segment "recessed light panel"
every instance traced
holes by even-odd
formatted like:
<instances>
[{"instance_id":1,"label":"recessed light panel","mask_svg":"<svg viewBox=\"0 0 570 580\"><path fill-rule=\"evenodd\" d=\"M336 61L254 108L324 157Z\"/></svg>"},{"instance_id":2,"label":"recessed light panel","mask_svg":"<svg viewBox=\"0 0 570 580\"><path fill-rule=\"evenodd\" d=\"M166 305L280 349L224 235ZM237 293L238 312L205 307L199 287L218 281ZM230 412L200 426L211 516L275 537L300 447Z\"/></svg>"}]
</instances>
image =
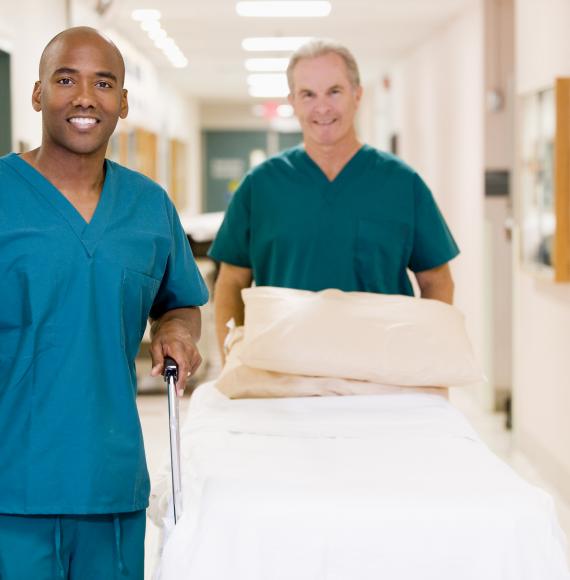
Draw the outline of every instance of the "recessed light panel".
<instances>
[{"instance_id":1,"label":"recessed light panel","mask_svg":"<svg viewBox=\"0 0 570 580\"><path fill-rule=\"evenodd\" d=\"M310 37L252 37L250 38L245 38L242 42L242 48L247 51L279 51L292 52L310 40Z\"/></svg>"},{"instance_id":2,"label":"recessed light panel","mask_svg":"<svg viewBox=\"0 0 570 580\"><path fill-rule=\"evenodd\" d=\"M267 1L259 0L257 1L241 1L236 3L236 11L240 16L249 17L261 17L270 18L274 17L297 18L326 17L331 13L331 3L327 1L299 0L283 0Z\"/></svg>"}]
</instances>

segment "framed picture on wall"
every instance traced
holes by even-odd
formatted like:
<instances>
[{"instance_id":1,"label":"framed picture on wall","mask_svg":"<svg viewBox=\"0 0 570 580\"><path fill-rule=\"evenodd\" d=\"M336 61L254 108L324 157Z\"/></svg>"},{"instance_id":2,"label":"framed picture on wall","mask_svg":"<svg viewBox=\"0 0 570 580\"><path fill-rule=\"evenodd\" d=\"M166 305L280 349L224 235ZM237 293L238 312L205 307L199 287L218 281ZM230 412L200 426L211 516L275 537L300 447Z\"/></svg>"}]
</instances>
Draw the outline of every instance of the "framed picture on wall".
<instances>
[{"instance_id":1,"label":"framed picture on wall","mask_svg":"<svg viewBox=\"0 0 570 580\"><path fill-rule=\"evenodd\" d=\"M533 272L557 282L570 281L570 78L557 78L553 87L525 96L522 101L521 112L520 207L521 255L523 266Z\"/></svg>"}]
</instances>

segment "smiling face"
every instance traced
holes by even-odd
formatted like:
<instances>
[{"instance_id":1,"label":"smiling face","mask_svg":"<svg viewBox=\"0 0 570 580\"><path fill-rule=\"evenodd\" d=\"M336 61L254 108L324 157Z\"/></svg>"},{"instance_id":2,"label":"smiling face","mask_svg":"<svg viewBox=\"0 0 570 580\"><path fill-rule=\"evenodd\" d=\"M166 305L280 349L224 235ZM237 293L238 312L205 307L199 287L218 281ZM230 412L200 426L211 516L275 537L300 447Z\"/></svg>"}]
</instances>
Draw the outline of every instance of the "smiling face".
<instances>
[{"instance_id":1,"label":"smiling face","mask_svg":"<svg viewBox=\"0 0 570 580\"><path fill-rule=\"evenodd\" d=\"M71 153L81 155L105 154L108 141L116 126L118 118L125 118L128 112L127 91L123 89L124 65L122 58L115 46L92 29L79 28L67 31L57 37L45 50L40 63L40 79L35 85L32 97L32 103L36 111L41 111L43 124L42 147L56 153Z\"/></svg>"},{"instance_id":2,"label":"smiling face","mask_svg":"<svg viewBox=\"0 0 570 580\"><path fill-rule=\"evenodd\" d=\"M292 91L288 99L293 107L301 125L306 146L328 147L356 142L354 120L362 92L362 87L351 85L346 65L342 57L334 53L328 53L317 57L300 59L292 72Z\"/></svg>"}]
</instances>

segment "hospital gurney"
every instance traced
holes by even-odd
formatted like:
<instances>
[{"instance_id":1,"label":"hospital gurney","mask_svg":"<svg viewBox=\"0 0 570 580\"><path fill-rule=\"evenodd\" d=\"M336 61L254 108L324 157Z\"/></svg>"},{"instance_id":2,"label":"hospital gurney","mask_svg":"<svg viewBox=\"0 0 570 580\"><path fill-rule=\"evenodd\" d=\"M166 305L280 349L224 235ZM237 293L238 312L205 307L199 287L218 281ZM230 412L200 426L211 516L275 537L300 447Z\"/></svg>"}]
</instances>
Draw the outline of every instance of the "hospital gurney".
<instances>
[{"instance_id":1,"label":"hospital gurney","mask_svg":"<svg viewBox=\"0 0 570 580\"><path fill-rule=\"evenodd\" d=\"M210 383L200 386L192 396L182 432L182 477L185 511L176 528L170 530L160 562L160 579L230 580L378 580L569 580L565 557L565 537L558 526L551 496L527 483L488 450L465 419L443 396L415 392L377 396L312 397L263 400L229 400ZM168 505L168 472L153 487L150 516L161 523Z\"/></svg>"}]
</instances>

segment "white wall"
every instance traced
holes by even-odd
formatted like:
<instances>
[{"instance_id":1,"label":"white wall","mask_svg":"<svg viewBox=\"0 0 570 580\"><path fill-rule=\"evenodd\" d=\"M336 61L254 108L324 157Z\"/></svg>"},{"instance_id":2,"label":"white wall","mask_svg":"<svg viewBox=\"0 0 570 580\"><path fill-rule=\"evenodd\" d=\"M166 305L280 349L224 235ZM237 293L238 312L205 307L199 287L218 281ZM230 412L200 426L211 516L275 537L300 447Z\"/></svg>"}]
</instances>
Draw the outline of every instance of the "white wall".
<instances>
[{"instance_id":1,"label":"white wall","mask_svg":"<svg viewBox=\"0 0 570 580\"><path fill-rule=\"evenodd\" d=\"M486 333L484 318L484 278L483 257L484 243L483 210L484 134L483 93L484 89L483 66L483 14L481 1L473 1L462 13L449 22L430 39L415 50L394 69L392 76L395 82L394 108L401 139L401 157L417 169L431 188L463 253L451 263L456 286L456 304L466 315L467 326L474 346L481 360L488 363L485 353ZM483 406L492 407L492 388L483 385L476 392Z\"/></svg>"},{"instance_id":2,"label":"white wall","mask_svg":"<svg viewBox=\"0 0 570 580\"><path fill-rule=\"evenodd\" d=\"M202 102L200 106L200 122L202 129L209 130L256 130L265 131L269 129L269 124L268 120L261 116L255 116L252 112L253 107L250 103L244 102Z\"/></svg>"},{"instance_id":3,"label":"white wall","mask_svg":"<svg viewBox=\"0 0 570 580\"><path fill-rule=\"evenodd\" d=\"M28 148L38 147L41 141L41 116L33 110L31 104L31 97L33 86L38 77L38 66L41 53L46 43L56 34L66 26L66 0L55 0L48 2L37 0L20 0L16 2L3 1L0 13L0 41L2 48L11 54L11 75L12 141L14 150L18 149L20 141Z\"/></svg>"},{"instance_id":4,"label":"white wall","mask_svg":"<svg viewBox=\"0 0 570 580\"><path fill-rule=\"evenodd\" d=\"M552 85L553 77L562 75L566 76L570 75L570 36L568 32L570 17L570 3L566 0L516 0L515 11L516 65L516 75L517 93L522 94Z\"/></svg>"},{"instance_id":5,"label":"white wall","mask_svg":"<svg viewBox=\"0 0 570 580\"><path fill-rule=\"evenodd\" d=\"M375 81L365 86L357 118L358 133L361 140L384 151L390 151L390 139L395 131L395 122L393 110L393 92L390 79L389 72L382 72Z\"/></svg>"},{"instance_id":6,"label":"white wall","mask_svg":"<svg viewBox=\"0 0 570 580\"><path fill-rule=\"evenodd\" d=\"M120 121L121 125L144 128L156 134L158 138L158 164L157 181L168 190L166 162L169 140L178 139L186 145L186 192L184 202L180 204L190 215L200 213L202 205L201 182L201 145L198 106L194 100L183 95L164 79L150 60L139 52L135 47L103 21L103 30L116 44L121 51L125 60L126 68L125 86L128 90L129 106L129 113L126 121Z\"/></svg>"},{"instance_id":7,"label":"white wall","mask_svg":"<svg viewBox=\"0 0 570 580\"><path fill-rule=\"evenodd\" d=\"M512 185L514 146L514 103L515 99L514 72L514 0L484 0L485 87L485 169L490 170L505 170L510 172ZM485 198L485 220L487 236L485 249L486 279L486 316L488 323L488 354L490 362L489 379L495 389L497 402L501 407L512 388L512 245L507 238L505 227L506 220L512 215L511 200L505 196ZM498 95L499 101L491 102L492 95Z\"/></svg>"},{"instance_id":8,"label":"white wall","mask_svg":"<svg viewBox=\"0 0 570 580\"><path fill-rule=\"evenodd\" d=\"M511 216L511 211L506 197L487 197L485 202L486 244L485 260L487 288L486 292L488 300L487 308L489 340L489 357L492 364L489 378L496 392L501 394L496 402L504 404L504 398L512 389L512 298L513 294L512 283L512 242L507 239L506 223Z\"/></svg>"},{"instance_id":9,"label":"white wall","mask_svg":"<svg viewBox=\"0 0 570 580\"><path fill-rule=\"evenodd\" d=\"M513 118L514 110L514 0L485 0L484 10L485 64L485 85L486 89L485 110L485 166L489 169L511 169L513 165L514 141L514 123ZM498 110L491 110L489 99L491 91L497 91L502 100Z\"/></svg>"},{"instance_id":10,"label":"white wall","mask_svg":"<svg viewBox=\"0 0 570 580\"><path fill-rule=\"evenodd\" d=\"M515 290L514 319L514 386L513 391L515 436L519 446L547 474L556 479L565 498L570 498L570 422L568 418L570 410L570 284L556 284L538 279L520 267L517 244L514 253L515 270L513 279ZM517 78L516 91L518 96L551 85L556 76L570 75L570 36L567 31L570 20L570 3L566 0L516 0L516 46Z\"/></svg>"}]
</instances>

